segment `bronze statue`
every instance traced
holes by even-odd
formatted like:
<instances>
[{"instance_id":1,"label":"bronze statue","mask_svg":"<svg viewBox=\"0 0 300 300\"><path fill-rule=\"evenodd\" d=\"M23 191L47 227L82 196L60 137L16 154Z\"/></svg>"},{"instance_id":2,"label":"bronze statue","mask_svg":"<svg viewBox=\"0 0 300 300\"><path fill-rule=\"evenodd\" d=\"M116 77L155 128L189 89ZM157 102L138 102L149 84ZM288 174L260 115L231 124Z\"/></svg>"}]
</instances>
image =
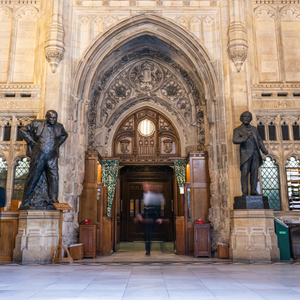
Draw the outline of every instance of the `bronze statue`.
<instances>
[{"instance_id":1,"label":"bronze statue","mask_svg":"<svg viewBox=\"0 0 300 300\"><path fill-rule=\"evenodd\" d=\"M46 114L46 120L34 120L29 124L20 129L20 133L27 144L27 150L26 155L31 158L29 173L26 180L24 190L22 202L20 209L55 209L52 205L53 202L58 202L58 169L59 147L64 143L68 136L62 124L57 123L57 112L53 110L49 110Z\"/></svg>"},{"instance_id":2,"label":"bronze statue","mask_svg":"<svg viewBox=\"0 0 300 300\"><path fill-rule=\"evenodd\" d=\"M240 120L243 124L238 127L234 129L233 138L233 144L240 144L240 162L241 178L242 192L243 196L248 196L248 176L250 172L251 195L258 195L257 189L258 175L258 171L263 162L260 152L261 150L263 154L267 155L268 153L258 132L257 128L249 124L252 120L252 115L249 111L245 111L240 115Z\"/></svg>"}]
</instances>

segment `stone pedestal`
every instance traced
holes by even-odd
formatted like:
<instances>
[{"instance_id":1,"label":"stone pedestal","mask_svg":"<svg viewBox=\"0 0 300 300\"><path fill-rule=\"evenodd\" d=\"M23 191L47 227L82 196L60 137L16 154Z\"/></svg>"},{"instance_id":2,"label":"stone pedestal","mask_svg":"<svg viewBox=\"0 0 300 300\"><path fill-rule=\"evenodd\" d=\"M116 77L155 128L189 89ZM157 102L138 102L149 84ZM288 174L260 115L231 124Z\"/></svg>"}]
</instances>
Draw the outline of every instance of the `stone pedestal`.
<instances>
[{"instance_id":1,"label":"stone pedestal","mask_svg":"<svg viewBox=\"0 0 300 300\"><path fill-rule=\"evenodd\" d=\"M59 211L39 210L31 210L27 211L22 210L19 215L19 222L18 233L16 237L15 248L13 252L13 261L20 263L46 263L50 262L56 246L57 246L59 237Z\"/></svg>"},{"instance_id":2,"label":"stone pedestal","mask_svg":"<svg viewBox=\"0 0 300 300\"><path fill-rule=\"evenodd\" d=\"M262 262L278 261L280 258L280 254L277 242L277 237L274 228L274 217L273 210L268 210L258 209L252 210L235 210L231 211L231 233L230 252L230 256L235 261Z\"/></svg>"}]
</instances>

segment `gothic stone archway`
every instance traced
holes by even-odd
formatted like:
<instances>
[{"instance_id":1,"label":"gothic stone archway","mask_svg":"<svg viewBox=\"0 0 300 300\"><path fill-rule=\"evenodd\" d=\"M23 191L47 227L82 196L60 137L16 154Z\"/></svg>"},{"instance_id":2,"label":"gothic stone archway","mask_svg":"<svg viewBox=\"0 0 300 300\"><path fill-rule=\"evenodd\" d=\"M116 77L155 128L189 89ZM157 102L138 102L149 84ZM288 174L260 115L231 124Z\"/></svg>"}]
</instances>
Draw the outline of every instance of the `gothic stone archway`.
<instances>
[{"instance_id":1,"label":"gothic stone archway","mask_svg":"<svg viewBox=\"0 0 300 300\"><path fill-rule=\"evenodd\" d=\"M211 201L210 218L213 228L213 241L228 241L229 235L229 201L225 113L225 106L218 82L222 83L221 72L218 74L208 53L191 34L171 21L156 15L146 14L132 17L122 21L102 34L84 53L78 65L73 84L74 95L70 100L70 117L75 115L78 121L78 130L73 134L84 141L81 150L96 149L104 156L112 156L112 149L114 133L120 124L129 114L143 107L150 107L164 115L172 122L179 135L181 151L181 156L185 156L189 150L207 150L209 157L209 166L211 185Z\"/></svg>"}]
</instances>

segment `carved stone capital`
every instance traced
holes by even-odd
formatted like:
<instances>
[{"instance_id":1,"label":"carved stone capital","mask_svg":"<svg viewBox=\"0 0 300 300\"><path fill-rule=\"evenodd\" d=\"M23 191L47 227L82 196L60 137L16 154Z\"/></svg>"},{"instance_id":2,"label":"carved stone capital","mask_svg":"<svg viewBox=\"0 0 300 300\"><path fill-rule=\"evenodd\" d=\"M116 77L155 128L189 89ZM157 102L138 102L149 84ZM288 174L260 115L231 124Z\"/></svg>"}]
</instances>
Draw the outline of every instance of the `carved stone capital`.
<instances>
[{"instance_id":1,"label":"carved stone capital","mask_svg":"<svg viewBox=\"0 0 300 300\"><path fill-rule=\"evenodd\" d=\"M46 58L49 63L51 67L52 72L55 73L57 67L62 60L64 56L64 53L65 51L63 47L49 45L45 47L45 52Z\"/></svg>"}]
</instances>

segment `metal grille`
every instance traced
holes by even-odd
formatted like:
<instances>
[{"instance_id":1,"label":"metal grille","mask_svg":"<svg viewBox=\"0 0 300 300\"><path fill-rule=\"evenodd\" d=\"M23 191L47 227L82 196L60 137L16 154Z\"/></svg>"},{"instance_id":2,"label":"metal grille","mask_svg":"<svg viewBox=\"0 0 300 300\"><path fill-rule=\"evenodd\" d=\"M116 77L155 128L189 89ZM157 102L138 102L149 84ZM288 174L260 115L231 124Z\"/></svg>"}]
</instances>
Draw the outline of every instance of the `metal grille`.
<instances>
[{"instance_id":1,"label":"metal grille","mask_svg":"<svg viewBox=\"0 0 300 300\"><path fill-rule=\"evenodd\" d=\"M0 186L4 188L6 188L7 176L7 163L1 156L0 159Z\"/></svg>"},{"instance_id":2,"label":"metal grille","mask_svg":"<svg viewBox=\"0 0 300 300\"><path fill-rule=\"evenodd\" d=\"M275 160L273 160L269 157L267 157L260 169L261 175L261 182L262 192L263 196L267 196L268 197L270 209L277 210L281 210L280 191L280 185L278 167L275 163Z\"/></svg>"},{"instance_id":3,"label":"metal grille","mask_svg":"<svg viewBox=\"0 0 300 300\"><path fill-rule=\"evenodd\" d=\"M21 200L23 196L23 192L25 184L25 181L27 177L29 170L30 163L29 162L26 157L25 157L20 160L19 161L17 166L15 167L14 180L13 192L12 199L16 199Z\"/></svg>"}]
</instances>

